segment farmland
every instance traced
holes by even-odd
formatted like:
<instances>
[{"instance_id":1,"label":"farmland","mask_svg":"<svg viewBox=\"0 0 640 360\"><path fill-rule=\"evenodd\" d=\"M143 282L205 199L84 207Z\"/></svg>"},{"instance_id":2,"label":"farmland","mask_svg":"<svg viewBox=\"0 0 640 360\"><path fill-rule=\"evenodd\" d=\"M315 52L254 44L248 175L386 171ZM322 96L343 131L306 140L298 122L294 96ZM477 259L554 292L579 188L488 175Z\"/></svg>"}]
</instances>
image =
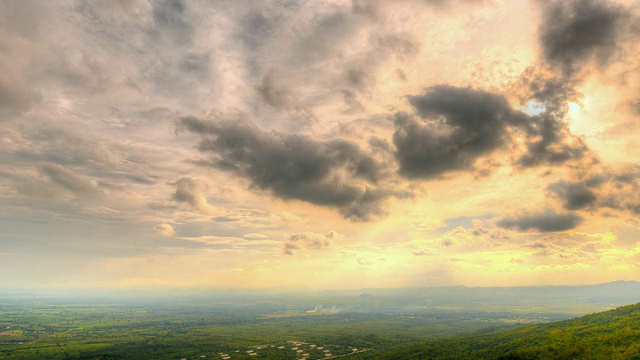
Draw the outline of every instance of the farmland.
<instances>
[{"instance_id":1,"label":"farmland","mask_svg":"<svg viewBox=\"0 0 640 360\"><path fill-rule=\"evenodd\" d=\"M117 359L140 358L167 359L223 358L232 359L268 358L273 359L324 358L342 357L368 350L413 343L424 340L464 334L493 332L517 326L512 315L499 313L468 313L434 310L405 310L392 312L366 311L357 309L317 312L312 306L307 309L276 301L265 301L258 303L188 302L184 300L176 303L167 301L161 302L132 301L125 303L75 302L46 300L2 302L0 321L0 359ZM539 321L529 316L525 321Z\"/></svg>"},{"instance_id":2,"label":"farmland","mask_svg":"<svg viewBox=\"0 0 640 360\"><path fill-rule=\"evenodd\" d=\"M491 336L537 324L549 323L609 309L628 303L637 297L639 284L631 281L583 287L475 288L455 287L392 289L371 289L360 291L331 291L302 293L236 292L223 291L154 293L46 294L0 293L0 359L241 359L296 359L365 358L415 344L465 337Z\"/></svg>"}]
</instances>

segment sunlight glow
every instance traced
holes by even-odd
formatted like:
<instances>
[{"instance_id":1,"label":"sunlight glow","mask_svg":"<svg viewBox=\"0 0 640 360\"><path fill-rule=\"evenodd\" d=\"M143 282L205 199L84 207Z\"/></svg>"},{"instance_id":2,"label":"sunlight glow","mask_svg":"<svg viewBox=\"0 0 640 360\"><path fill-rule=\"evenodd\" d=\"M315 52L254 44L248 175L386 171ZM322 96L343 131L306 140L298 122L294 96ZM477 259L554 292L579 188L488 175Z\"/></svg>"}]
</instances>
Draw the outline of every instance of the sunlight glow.
<instances>
[{"instance_id":1,"label":"sunlight glow","mask_svg":"<svg viewBox=\"0 0 640 360\"><path fill-rule=\"evenodd\" d=\"M578 104L570 102L568 105L569 108L568 113L569 115L573 115L579 113L581 109L581 106Z\"/></svg>"},{"instance_id":2,"label":"sunlight glow","mask_svg":"<svg viewBox=\"0 0 640 360\"><path fill-rule=\"evenodd\" d=\"M527 103L527 107L523 110L523 112L531 116L535 116L540 114L544 112L547 108L540 102L532 100Z\"/></svg>"}]
</instances>

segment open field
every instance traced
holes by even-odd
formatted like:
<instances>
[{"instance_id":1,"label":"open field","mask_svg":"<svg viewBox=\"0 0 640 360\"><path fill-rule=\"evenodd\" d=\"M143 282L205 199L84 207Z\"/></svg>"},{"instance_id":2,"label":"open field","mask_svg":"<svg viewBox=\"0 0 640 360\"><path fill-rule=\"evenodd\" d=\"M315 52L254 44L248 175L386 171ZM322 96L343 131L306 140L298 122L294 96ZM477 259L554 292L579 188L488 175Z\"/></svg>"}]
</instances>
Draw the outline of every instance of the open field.
<instances>
[{"instance_id":1,"label":"open field","mask_svg":"<svg viewBox=\"0 0 640 360\"><path fill-rule=\"evenodd\" d=\"M363 292L324 292L305 294L243 293L215 293L151 294L120 296L116 294L72 295L50 295L8 294L0 295L0 359L256 359L301 359L352 358L422 342L464 336L476 336L496 334L534 324L548 323L608 309L627 303L638 294L638 283L614 283L588 287L492 288L444 288L368 290Z\"/></svg>"},{"instance_id":2,"label":"open field","mask_svg":"<svg viewBox=\"0 0 640 360\"><path fill-rule=\"evenodd\" d=\"M549 316L474 312L464 313L439 310L409 309L392 313L369 312L353 310L330 313L316 313L290 309L280 304L271 303L234 305L197 303L191 304L176 304L160 303L148 304L52 303L38 301L30 303L3 303L0 307L0 328L5 335L0 340L0 359L127 359L131 358L176 359L214 358L241 359L267 358L272 359L327 358L342 357L359 352L455 335L489 333L515 327L520 323L548 321Z\"/></svg>"}]
</instances>

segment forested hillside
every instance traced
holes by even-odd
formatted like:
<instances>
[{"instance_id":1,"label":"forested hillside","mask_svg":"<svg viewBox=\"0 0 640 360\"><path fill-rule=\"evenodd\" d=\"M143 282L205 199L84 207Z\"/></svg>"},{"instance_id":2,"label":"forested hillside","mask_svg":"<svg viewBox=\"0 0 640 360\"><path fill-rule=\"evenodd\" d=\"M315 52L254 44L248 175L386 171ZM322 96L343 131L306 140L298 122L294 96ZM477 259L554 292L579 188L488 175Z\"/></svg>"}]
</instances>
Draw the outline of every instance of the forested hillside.
<instances>
[{"instance_id":1,"label":"forested hillside","mask_svg":"<svg viewBox=\"0 0 640 360\"><path fill-rule=\"evenodd\" d=\"M621 307L614 310L588 315L575 319L531 326L502 333L481 336L459 337L436 340L382 352L371 352L359 355L358 359L496 359L504 360L559 359L640 359L640 303Z\"/></svg>"}]
</instances>

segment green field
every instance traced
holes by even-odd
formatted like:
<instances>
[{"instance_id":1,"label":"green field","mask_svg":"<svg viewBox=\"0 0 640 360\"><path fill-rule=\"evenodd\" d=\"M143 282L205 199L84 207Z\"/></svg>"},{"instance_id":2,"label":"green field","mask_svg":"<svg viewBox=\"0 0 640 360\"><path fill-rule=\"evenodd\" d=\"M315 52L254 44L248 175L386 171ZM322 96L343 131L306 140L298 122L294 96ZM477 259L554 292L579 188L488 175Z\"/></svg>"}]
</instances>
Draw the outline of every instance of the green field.
<instances>
[{"instance_id":1,"label":"green field","mask_svg":"<svg viewBox=\"0 0 640 360\"><path fill-rule=\"evenodd\" d=\"M345 311L310 311L275 302L265 302L258 304L185 303L113 304L34 301L0 304L0 359L184 359L208 358L221 359L225 354L234 359L299 359L305 354L314 359L349 355L432 339L464 334L491 333L516 327L524 323L546 321L544 316L500 313L464 312L407 309L395 312ZM251 350L258 355L249 355Z\"/></svg>"},{"instance_id":2,"label":"green field","mask_svg":"<svg viewBox=\"0 0 640 360\"><path fill-rule=\"evenodd\" d=\"M571 320L579 316L612 308L637 295L637 283L614 283L589 287L479 288L370 289L365 292L325 292L302 294L287 294L236 292L207 292L122 295L117 294L69 295L0 294L0 359L221 359L412 359L496 358L507 355L525 359L551 358L554 353L561 359L581 343L578 354L606 354L609 350L623 357L601 357L631 359L640 342L640 332L637 306ZM598 350L591 342L604 344Z\"/></svg>"}]
</instances>

